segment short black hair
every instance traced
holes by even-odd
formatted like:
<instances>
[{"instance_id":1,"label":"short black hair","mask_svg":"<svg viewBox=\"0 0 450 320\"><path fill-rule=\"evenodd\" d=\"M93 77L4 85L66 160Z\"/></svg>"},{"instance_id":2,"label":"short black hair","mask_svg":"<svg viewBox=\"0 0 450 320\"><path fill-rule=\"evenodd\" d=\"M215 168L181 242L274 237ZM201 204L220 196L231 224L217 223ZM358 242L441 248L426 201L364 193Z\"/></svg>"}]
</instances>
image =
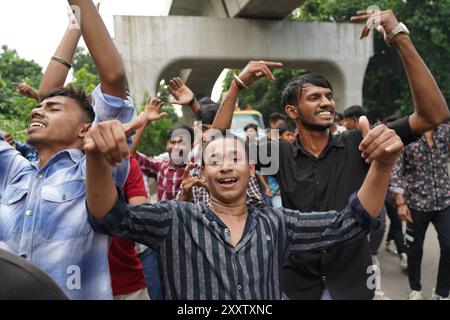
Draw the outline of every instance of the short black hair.
<instances>
[{"instance_id":1,"label":"short black hair","mask_svg":"<svg viewBox=\"0 0 450 320\"><path fill-rule=\"evenodd\" d=\"M258 131L258 125L257 125L253 123L251 123L247 124L244 128L244 131L245 133L248 129L252 128L256 131Z\"/></svg>"},{"instance_id":2,"label":"short black hair","mask_svg":"<svg viewBox=\"0 0 450 320\"><path fill-rule=\"evenodd\" d=\"M91 101L90 97L86 94L82 88L78 88L70 86L62 87L50 90L41 97L41 101L54 97L58 96L62 96L70 98L74 100L79 104L87 118L88 122L92 123L95 118L95 113L93 108L90 102Z\"/></svg>"},{"instance_id":3,"label":"short black hair","mask_svg":"<svg viewBox=\"0 0 450 320\"><path fill-rule=\"evenodd\" d=\"M364 116L368 115L367 114L363 107L362 107L358 105L354 105L344 110L344 114L343 112L344 118L355 118L359 119L359 117Z\"/></svg>"},{"instance_id":4,"label":"short black hair","mask_svg":"<svg viewBox=\"0 0 450 320\"><path fill-rule=\"evenodd\" d=\"M333 90L331 83L323 76L317 73L307 73L290 82L283 92L282 95L282 106L284 107L288 105L297 105L301 96L302 90L305 84L310 84L312 85L330 89L332 92Z\"/></svg>"},{"instance_id":5,"label":"short black hair","mask_svg":"<svg viewBox=\"0 0 450 320\"><path fill-rule=\"evenodd\" d=\"M342 113L336 112L335 115L336 120L340 121L344 119L344 115Z\"/></svg>"},{"instance_id":6,"label":"short black hair","mask_svg":"<svg viewBox=\"0 0 450 320\"><path fill-rule=\"evenodd\" d=\"M168 132L167 139L166 141L170 141L170 140L175 132L180 131L183 133L186 133L186 131L189 135L191 145L193 145L194 141L194 130L189 126L183 124L179 124L175 126Z\"/></svg>"},{"instance_id":7,"label":"short black hair","mask_svg":"<svg viewBox=\"0 0 450 320\"><path fill-rule=\"evenodd\" d=\"M204 124L208 125L212 125L217 114L219 109L219 105L215 102L209 98L206 97L199 100L199 105L200 103L201 108L197 116L197 119L201 121Z\"/></svg>"},{"instance_id":8,"label":"short black hair","mask_svg":"<svg viewBox=\"0 0 450 320\"><path fill-rule=\"evenodd\" d=\"M277 126L277 128L275 128L279 130L279 135L283 135L286 132L294 132L294 131L289 125L285 124L280 124L282 125Z\"/></svg>"},{"instance_id":9,"label":"short black hair","mask_svg":"<svg viewBox=\"0 0 450 320\"><path fill-rule=\"evenodd\" d=\"M205 152L210 143L217 140L224 139L232 139L238 141L244 147L245 153L245 158L248 163L249 159L249 155L250 153L249 148L249 144L245 142L242 138L232 133L225 129L215 129L221 134L213 135L211 139L205 143L203 147L202 162L203 166L205 163Z\"/></svg>"},{"instance_id":10,"label":"short black hair","mask_svg":"<svg viewBox=\"0 0 450 320\"><path fill-rule=\"evenodd\" d=\"M284 115L278 112L273 112L269 117L269 123L273 123L278 121L280 120L284 120L282 121L287 122L287 117Z\"/></svg>"}]
</instances>

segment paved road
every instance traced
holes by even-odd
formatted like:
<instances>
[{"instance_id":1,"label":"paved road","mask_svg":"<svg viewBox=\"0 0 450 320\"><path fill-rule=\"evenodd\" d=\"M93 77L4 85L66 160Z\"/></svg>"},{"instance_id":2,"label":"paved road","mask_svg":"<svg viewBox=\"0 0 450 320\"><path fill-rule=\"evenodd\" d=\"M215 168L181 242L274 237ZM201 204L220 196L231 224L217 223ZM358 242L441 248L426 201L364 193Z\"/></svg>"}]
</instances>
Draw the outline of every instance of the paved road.
<instances>
[{"instance_id":1,"label":"paved road","mask_svg":"<svg viewBox=\"0 0 450 320\"><path fill-rule=\"evenodd\" d=\"M385 250L385 241L383 243L379 253L378 258L380 262L381 270L381 285L382 289L389 298L397 300L403 300L407 299L410 291L407 275L401 270L398 257L390 253ZM422 291L426 299L430 298L433 288L434 290L436 284L438 264L440 255L437 234L433 226L430 223L426 236L424 247L424 254L422 262Z\"/></svg>"}]
</instances>

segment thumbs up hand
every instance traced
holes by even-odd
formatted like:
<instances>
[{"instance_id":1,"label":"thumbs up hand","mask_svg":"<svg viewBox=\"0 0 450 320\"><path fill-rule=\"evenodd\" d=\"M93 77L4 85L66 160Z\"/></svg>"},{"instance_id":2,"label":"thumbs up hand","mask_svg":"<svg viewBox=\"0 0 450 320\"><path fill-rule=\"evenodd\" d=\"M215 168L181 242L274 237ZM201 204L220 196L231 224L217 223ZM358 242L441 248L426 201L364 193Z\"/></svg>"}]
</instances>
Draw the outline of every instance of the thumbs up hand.
<instances>
[{"instance_id":1,"label":"thumbs up hand","mask_svg":"<svg viewBox=\"0 0 450 320\"><path fill-rule=\"evenodd\" d=\"M401 140L394 130L390 129L383 124L377 126L371 130L367 118L364 116L359 118L360 128L362 132L363 139L358 149L362 152L362 156L369 165L373 160L380 164L391 167L395 164L396 160L403 150L403 144Z\"/></svg>"}]
</instances>

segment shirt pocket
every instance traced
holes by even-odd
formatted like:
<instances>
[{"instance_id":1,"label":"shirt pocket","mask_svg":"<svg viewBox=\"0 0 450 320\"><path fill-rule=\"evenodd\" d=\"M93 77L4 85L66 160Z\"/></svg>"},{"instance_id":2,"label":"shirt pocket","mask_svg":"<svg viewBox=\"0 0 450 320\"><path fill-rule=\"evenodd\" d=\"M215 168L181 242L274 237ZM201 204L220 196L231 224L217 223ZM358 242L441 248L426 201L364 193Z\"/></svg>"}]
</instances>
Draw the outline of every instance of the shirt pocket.
<instances>
[{"instance_id":1,"label":"shirt pocket","mask_svg":"<svg viewBox=\"0 0 450 320\"><path fill-rule=\"evenodd\" d=\"M24 187L13 185L9 185L11 186L6 187L3 193L0 198L0 240L4 241L10 239L12 231L14 230L25 212L25 201L21 201L25 199L28 192L28 189Z\"/></svg>"},{"instance_id":2,"label":"shirt pocket","mask_svg":"<svg viewBox=\"0 0 450 320\"><path fill-rule=\"evenodd\" d=\"M44 240L53 241L66 240L78 238L88 235L92 230L87 220L87 215L85 201L85 180L77 180L55 185L50 185L42 187L41 194L41 205L38 226L39 230L39 234Z\"/></svg>"}]
</instances>

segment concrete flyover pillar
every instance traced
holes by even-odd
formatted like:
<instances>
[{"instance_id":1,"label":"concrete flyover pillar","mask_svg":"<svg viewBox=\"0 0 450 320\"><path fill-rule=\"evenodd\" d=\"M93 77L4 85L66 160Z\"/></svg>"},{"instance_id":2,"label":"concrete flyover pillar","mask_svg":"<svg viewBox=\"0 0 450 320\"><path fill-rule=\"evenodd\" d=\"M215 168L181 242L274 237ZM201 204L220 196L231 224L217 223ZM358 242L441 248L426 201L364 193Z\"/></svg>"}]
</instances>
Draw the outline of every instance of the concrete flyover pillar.
<instances>
[{"instance_id":1,"label":"concrete flyover pillar","mask_svg":"<svg viewBox=\"0 0 450 320\"><path fill-rule=\"evenodd\" d=\"M309 23L266 20L226 19L203 17L172 16L168 17L145 17L115 16L115 40L125 64L129 82L133 96L140 102L146 91L154 95L161 79L169 80L173 76L180 74L180 70L192 70L188 79L197 87L192 87L195 91L207 94L217 78L219 72L224 68L243 68L249 60L273 60L283 62L286 68L302 68L321 73L330 79L335 89L335 94L338 110L342 110L352 104L362 104L362 89L365 70L369 60L373 53L373 39L358 40L361 25L355 24L319 23L313 22Z\"/></svg>"}]
</instances>

